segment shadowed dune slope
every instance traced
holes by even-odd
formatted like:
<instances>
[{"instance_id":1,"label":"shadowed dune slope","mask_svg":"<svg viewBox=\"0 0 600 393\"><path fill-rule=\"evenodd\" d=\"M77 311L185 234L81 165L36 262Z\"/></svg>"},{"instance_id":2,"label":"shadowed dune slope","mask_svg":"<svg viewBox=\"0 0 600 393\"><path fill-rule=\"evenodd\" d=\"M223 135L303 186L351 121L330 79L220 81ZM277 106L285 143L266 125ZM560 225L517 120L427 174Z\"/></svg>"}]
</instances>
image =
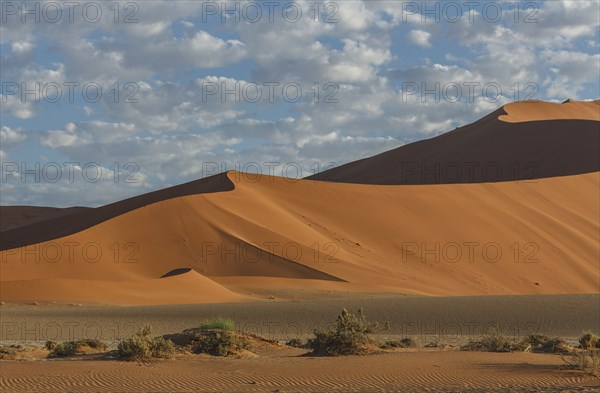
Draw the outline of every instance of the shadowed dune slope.
<instances>
[{"instance_id":1,"label":"shadowed dune slope","mask_svg":"<svg viewBox=\"0 0 600 393\"><path fill-rule=\"evenodd\" d=\"M10 213L6 230L2 227L0 250L6 250L59 238L75 233L138 208L169 199L188 195L229 191L233 190L233 186L224 173L141 195L96 208L79 208L59 209L64 212L68 210L69 214L46 214L44 209L39 212L45 212L32 220L29 225L25 225L28 220L21 218L35 212L40 208L26 207L2 207L2 214L6 211ZM15 227L15 222L21 224Z\"/></svg>"},{"instance_id":2,"label":"shadowed dune slope","mask_svg":"<svg viewBox=\"0 0 600 393\"><path fill-rule=\"evenodd\" d=\"M49 219L68 215L84 211L91 208L83 207L57 208L51 207L23 206L0 206L0 232L35 223Z\"/></svg>"},{"instance_id":3,"label":"shadowed dune slope","mask_svg":"<svg viewBox=\"0 0 600 393\"><path fill-rule=\"evenodd\" d=\"M291 180L282 178L249 176L230 171L227 175L236 188L231 192L196 194L161 201L124 213L77 233L31 246L1 252L1 297L4 301L94 299L94 292L117 291L118 296L98 295L96 301L120 304L150 304L219 302L250 297L245 289L251 283L268 283L270 289L315 288L335 290L453 296L464 295L555 294L599 293L599 205L600 173L542 179L536 181L418 186L378 186ZM168 282L177 282L175 296L160 288ZM158 278L174 270L187 268L193 271L171 277Z\"/></svg>"},{"instance_id":4,"label":"shadowed dune slope","mask_svg":"<svg viewBox=\"0 0 600 393\"><path fill-rule=\"evenodd\" d=\"M556 104L538 101L528 101L509 104L476 122L430 139L419 141L364 159L352 162L312 176L306 179L336 182L389 185L410 184L442 184L511 181L588 173L600 171L600 101L578 102L569 100L562 104Z\"/></svg>"}]
</instances>

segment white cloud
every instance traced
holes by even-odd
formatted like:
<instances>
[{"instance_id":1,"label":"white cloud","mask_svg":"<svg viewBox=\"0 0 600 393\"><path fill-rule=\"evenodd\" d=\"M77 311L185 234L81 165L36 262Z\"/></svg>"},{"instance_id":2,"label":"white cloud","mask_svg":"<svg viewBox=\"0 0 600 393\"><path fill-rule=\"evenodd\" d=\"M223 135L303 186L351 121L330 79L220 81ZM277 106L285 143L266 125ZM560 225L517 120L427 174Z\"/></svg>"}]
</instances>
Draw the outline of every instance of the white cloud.
<instances>
[{"instance_id":1,"label":"white cloud","mask_svg":"<svg viewBox=\"0 0 600 393\"><path fill-rule=\"evenodd\" d=\"M409 31L408 36L410 42L414 44L422 47L427 48L431 47L430 39L432 34L426 31L416 29L414 30Z\"/></svg>"}]
</instances>

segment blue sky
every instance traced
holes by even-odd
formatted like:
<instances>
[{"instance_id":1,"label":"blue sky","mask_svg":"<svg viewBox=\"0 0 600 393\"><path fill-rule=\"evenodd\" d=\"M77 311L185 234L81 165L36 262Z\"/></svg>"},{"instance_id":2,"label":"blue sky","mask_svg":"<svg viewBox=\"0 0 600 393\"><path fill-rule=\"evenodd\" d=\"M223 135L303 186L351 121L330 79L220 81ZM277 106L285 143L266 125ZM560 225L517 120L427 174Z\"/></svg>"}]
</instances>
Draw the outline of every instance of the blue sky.
<instances>
[{"instance_id":1,"label":"blue sky","mask_svg":"<svg viewBox=\"0 0 600 393\"><path fill-rule=\"evenodd\" d=\"M600 5L598 1L451 2L345 1L332 2L152 1L92 2L81 1L71 10L65 1L26 1L29 14L23 16L20 2L2 1L0 26L1 78L1 113L0 158L2 162L1 203L61 206L98 205L205 176L209 167L268 171L273 167L275 175L310 175L315 169L359 159L420 139L428 138L476 120L506 103L525 98L559 101L567 99L598 99L600 87ZM268 99L269 86L273 86L272 100ZM23 86L34 91L23 95ZM72 85L74 100L67 95ZM225 87L233 93L220 95Z\"/></svg>"}]
</instances>

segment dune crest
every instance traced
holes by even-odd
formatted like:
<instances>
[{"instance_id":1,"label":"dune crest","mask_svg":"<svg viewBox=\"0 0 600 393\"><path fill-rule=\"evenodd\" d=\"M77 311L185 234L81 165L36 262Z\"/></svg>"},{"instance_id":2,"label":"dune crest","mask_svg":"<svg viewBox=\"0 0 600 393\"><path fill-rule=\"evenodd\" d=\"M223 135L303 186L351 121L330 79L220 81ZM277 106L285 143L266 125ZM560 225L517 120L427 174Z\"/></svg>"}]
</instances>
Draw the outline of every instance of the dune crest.
<instances>
[{"instance_id":1,"label":"dune crest","mask_svg":"<svg viewBox=\"0 0 600 393\"><path fill-rule=\"evenodd\" d=\"M2 301L19 301L35 295L37 300L74 301L93 298L99 292L116 293L98 295L96 301L118 304L153 304L238 301L260 295L261 282L268 282L268 290L298 287L352 291L452 296L469 295L554 294L598 293L598 253L600 173L518 182L420 186L381 186L329 183L230 173L226 175L236 186L231 192L190 195L161 201L120 215L78 233L32 246L3 251L1 257ZM169 271L187 268L193 271L171 277L159 278ZM44 253L53 256L53 250L60 250L60 256L44 261ZM92 260L95 249L102 252Z\"/></svg>"},{"instance_id":2,"label":"dune crest","mask_svg":"<svg viewBox=\"0 0 600 393\"><path fill-rule=\"evenodd\" d=\"M507 104L503 108L507 114L499 116L498 119L505 122L514 123L534 121L563 120L583 120L600 121L600 100L590 101L575 101L569 99L562 103L555 103L540 101L524 101Z\"/></svg>"}]
</instances>

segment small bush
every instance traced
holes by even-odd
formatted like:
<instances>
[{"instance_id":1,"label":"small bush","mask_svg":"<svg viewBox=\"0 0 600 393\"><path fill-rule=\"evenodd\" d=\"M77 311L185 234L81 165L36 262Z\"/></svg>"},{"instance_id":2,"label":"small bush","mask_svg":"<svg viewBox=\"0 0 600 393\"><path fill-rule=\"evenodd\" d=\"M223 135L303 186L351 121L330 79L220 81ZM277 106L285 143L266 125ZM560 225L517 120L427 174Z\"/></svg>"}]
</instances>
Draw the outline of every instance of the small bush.
<instances>
[{"instance_id":1,"label":"small bush","mask_svg":"<svg viewBox=\"0 0 600 393\"><path fill-rule=\"evenodd\" d=\"M536 348L544 346L550 340L548 336L541 334L530 334L530 335L526 337L524 341L529 344L532 348Z\"/></svg>"},{"instance_id":2,"label":"small bush","mask_svg":"<svg viewBox=\"0 0 600 393\"><path fill-rule=\"evenodd\" d=\"M298 348L304 348L306 347L306 343L302 341L303 340L296 338L294 338L287 341L286 340L286 345L291 347Z\"/></svg>"},{"instance_id":3,"label":"small bush","mask_svg":"<svg viewBox=\"0 0 600 393\"><path fill-rule=\"evenodd\" d=\"M313 350L312 353L317 355L332 356L356 354L363 352L365 346L374 342L370 336L377 328L377 324L369 322L366 320L361 307L356 315L349 313L345 308L337 318L333 329L326 331L314 330L315 337L309 342L309 347Z\"/></svg>"},{"instance_id":4,"label":"small bush","mask_svg":"<svg viewBox=\"0 0 600 393\"><path fill-rule=\"evenodd\" d=\"M197 354L202 353L206 353L215 356L227 356L249 348L249 342L244 338L237 335L233 332L226 330L207 330L201 335L197 339L192 348L192 352Z\"/></svg>"},{"instance_id":5,"label":"small bush","mask_svg":"<svg viewBox=\"0 0 600 393\"><path fill-rule=\"evenodd\" d=\"M151 356L154 358L162 358L169 359L174 357L176 351L173 341L167 340L162 337L157 337L153 339L151 347Z\"/></svg>"},{"instance_id":6,"label":"small bush","mask_svg":"<svg viewBox=\"0 0 600 393\"><path fill-rule=\"evenodd\" d=\"M600 338L592 333L590 332L586 332L579 338L579 342L582 349L591 349L598 346L600 343Z\"/></svg>"},{"instance_id":7,"label":"small bush","mask_svg":"<svg viewBox=\"0 0 600 393\"><path fill-rule=\"evenodd\" d=\"M75 341L68 341L62 343L56 344L50 353L50 357L62 357L73 356L77 354L81 346Z\"/></svg>"},{"instance_id":8,"label":"small bush","mask_svg":"<svg viewBox=\"0 0 600 393\"><path fill-rule=\"evenodd\" d=\"M44 346L46 350L52 351L57 347L58 343L59 342L48 340L45 344Z\"/></svg>"},{"instance_id":9,"label":"small bush","mask_svg":"<svg viewBox=\"0 0 600 393\"><path fill-rule=\"evenodd\" d=\"M175 347L172 342L161 337L151 338L151 327L145 326L131 338L121 341L118 345L117 351L119 358L126 360L141 360L151 358L172 358L175 354Z\"/></svg>"},{"instance_id":10,"label":"small bush","mask_svg":"<svg viewBox=\"0 0 600 393\"><path fill-rule=\"evenodd\" d=\"M8 359L15 355L19 350L22 350L22 347L19 345L0 345L0 359Z\"/></svg>"},{"instance_id":11,"label":"small bush","mask_svg":"<svg viewBox=\"0 0 600 393\"><path fill-rule=\"evenodd\" d=\"M235 325L233 321L229 319L219 317L213 320L205 321L200 324L200 328L203 330L221 330L230 331L234 330Z\"/></svg>"},{"instance_id":12,"label":"small bush","mask_svg":"<svg viewBox=\"0 0 600 393\"><path fill-rule=\"evenodd\" d=\"M520 342L507 338L499 332L494 332L491 334L483 337L478 340L470 340L468 344L461 347L461 350L467 351L503 352L523 351L529 348L530 344L525 340Z\"/></svg>"},{"instance_id":13,"label":"small bush","mask_svg":"<svg viewBox=\"0 0 600 393\"><path fill-rule=\"evenodd\" d=\"M80 347L85 346L98 350L105 350L107 349L107 345L101 341L97 339L82 339L77 341L77 343Z\"/></svg>"},{"instance_id":14,"label":"small bush","mask_svg":"<svg viewBox=\"0 0 600 393\"><path fill-rule=\"evenodd\" d=\"M555 338L547 341L542 347L542 351L548 353L564 353L571 352L572 348L563 340L559 338Z\"/></svg>"},{"instance_id":15,"label":"small bush","mask_svg":"<svg viewBox=\"0 0 600 393\"><path fill-rule=\"evenodd\" d=\"M415 341L411 338L406 337L400 340L393 340L387 341L380 347L384 349L397 348L413 348L417 347L417 345Z\"/></svg>"},{"instance_id":16,"label":"small bush","mask_svg":"<svg viewBox=\"0 0 600 393\"><path fill-rule=\"evenodd\" d=\"M562 356L563 361L564 361L573 369L583 371L591 374L598 375L600 372L600 351L596 350L586 351L576 352L570 355L566 356Z\"/></svg>"}]
</instances>

